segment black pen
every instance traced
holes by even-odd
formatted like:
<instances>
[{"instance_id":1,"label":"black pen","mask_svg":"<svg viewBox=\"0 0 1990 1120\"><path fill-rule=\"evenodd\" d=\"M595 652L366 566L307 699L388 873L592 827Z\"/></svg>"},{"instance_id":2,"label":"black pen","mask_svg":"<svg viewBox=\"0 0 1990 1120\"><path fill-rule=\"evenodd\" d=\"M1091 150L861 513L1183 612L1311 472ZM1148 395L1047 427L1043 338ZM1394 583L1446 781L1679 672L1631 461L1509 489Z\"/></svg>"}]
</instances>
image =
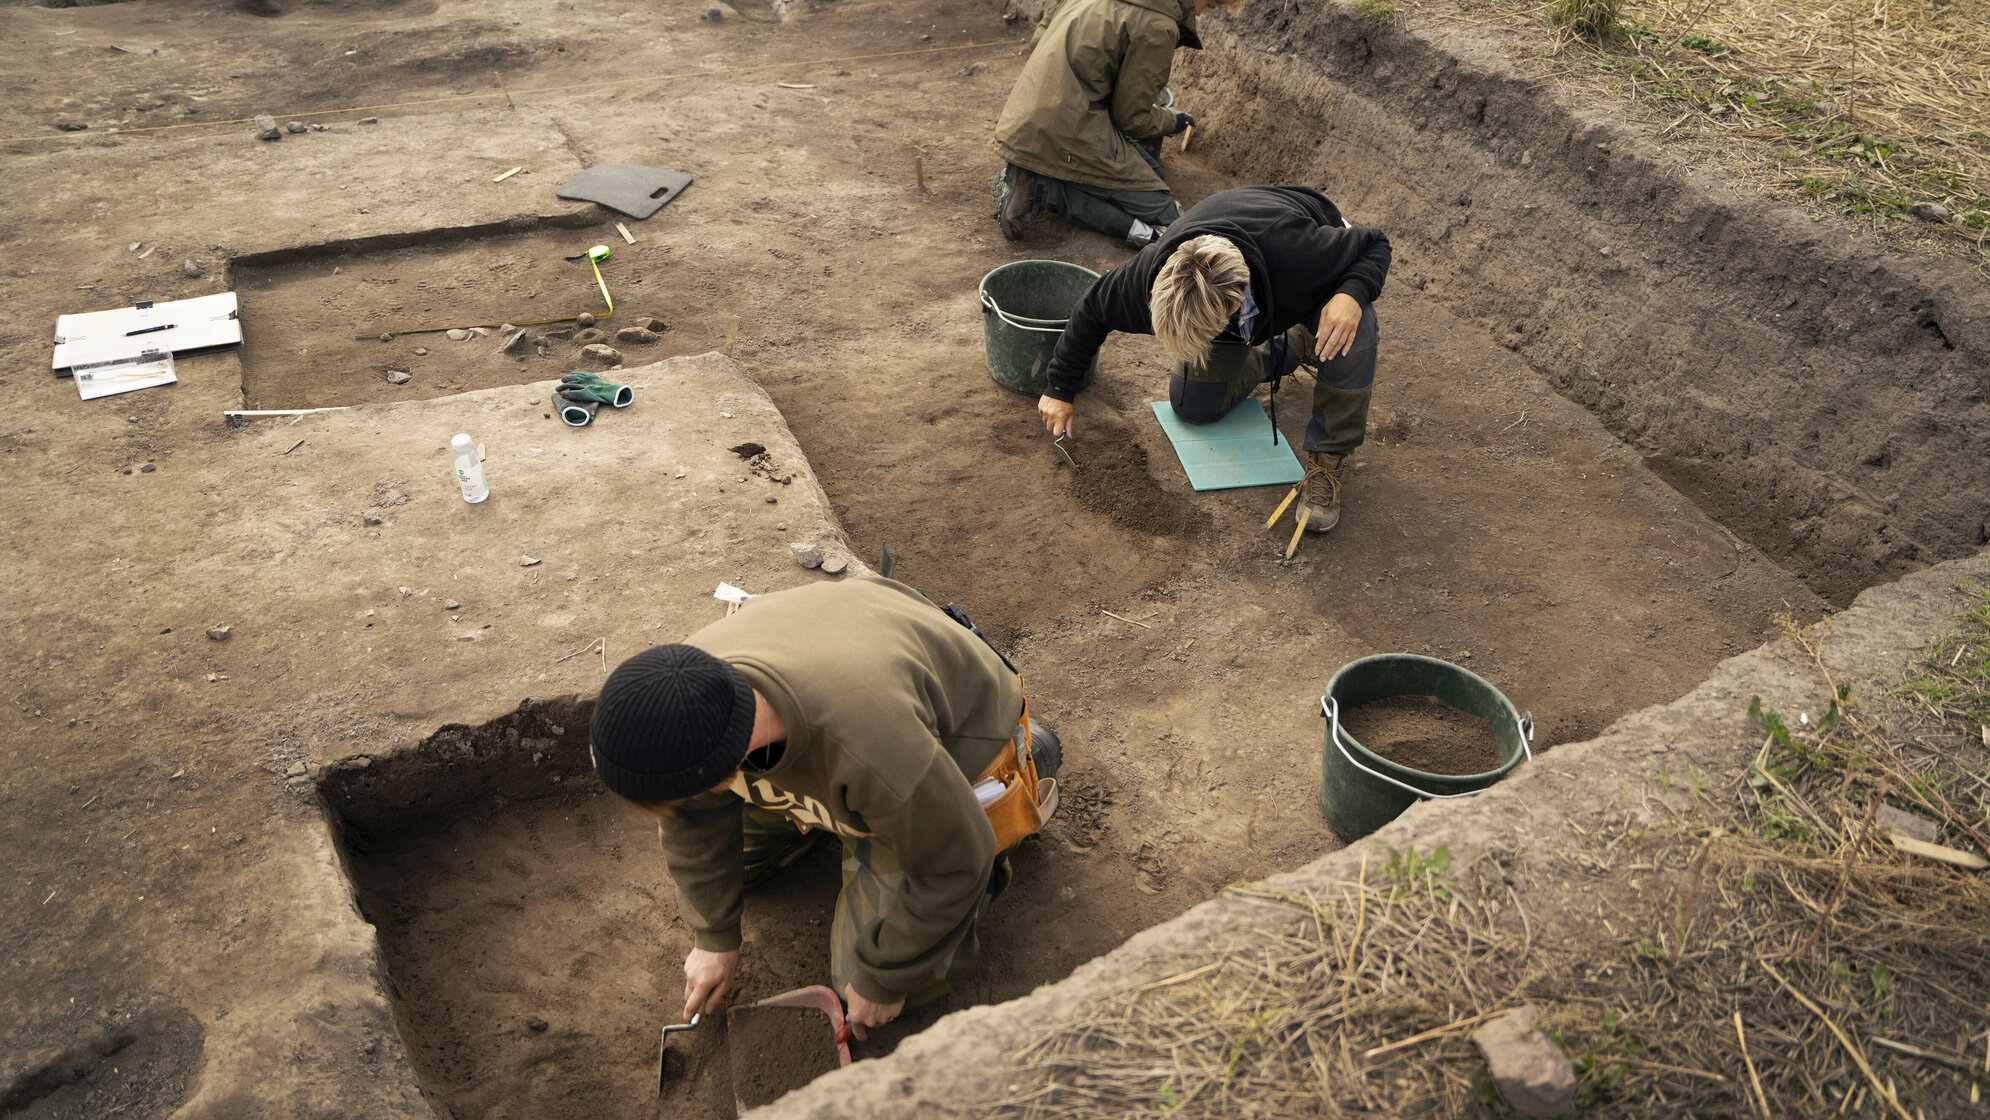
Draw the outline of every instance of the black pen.
<instances>
[{"instance_id":1,"label":"black pen","mask_svg":"<svg viewBox=\"0 0 1990 1120\"><path fill-rule=\"evenodd\" d=\"M172 329L177 325L175 324L162 324L138 329L126 332L126 337Z\"/></svg>"}]
</instances>

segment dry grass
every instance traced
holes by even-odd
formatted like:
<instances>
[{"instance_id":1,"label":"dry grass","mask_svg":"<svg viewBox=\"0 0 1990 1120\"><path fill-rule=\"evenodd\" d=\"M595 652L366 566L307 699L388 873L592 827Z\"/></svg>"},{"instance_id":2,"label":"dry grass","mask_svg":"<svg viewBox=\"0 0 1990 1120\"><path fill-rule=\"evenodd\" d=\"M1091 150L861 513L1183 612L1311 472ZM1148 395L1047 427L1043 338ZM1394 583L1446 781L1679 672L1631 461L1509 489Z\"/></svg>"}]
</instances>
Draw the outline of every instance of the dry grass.
<instances>
[{"instance_id":1,"label":"dry grass","mask_svg":"<svg viewBox=\"0 0 1990 1120\"><path fill-rule=\"evenodd\" d=\"M1529 1001L1546 1008L1541 1022L1576 1064L1579 1114L1623 1117L1817 1115L1905 1118L1981 1115L1990 1085L1990 879L1898 853L1874 820L1881 800L1939 822L1942 842L1990 853L1981 832L1990 801L1978 728L1885 702L1886 719L1862 714L1817 656L1821 634L1789 626L1791 648L1814 664L1830 699L1798 721L1761 711L1762 745L1746 777L1719 791L1688 774L1695 815L1668 823L1645 818L1449 868L1447 853L1403 853L1315 896L1243 885L1230 895L1291 915L1257 940L1153 962L1156 979L1121 992L1049 1032L1019 1056L1011 1094L984 1110L1005 1117L1093 1118L1168 1115L1262 1117L1507 1115L1468 1036L1480 1021Z\"/></svg>"},{"instance_id":2,"label":"dry grass","mask_svg":"<svg viewBox=\"0 0 1990 1120\"><path fill-rule=\"evenodd\" d=\"M1589 16L1600 7L1590 0L1458 0L1462 9L1505 13L1509 32L1530 23L1555 36L1551 52L1566 81L1615 80L1634 97L1673 114L1662 140L1675 142L1702 137L1759 142L1747 150L1781 190L1816 205L1834 206L1873 224L1942 235L1951 245L1981 249L1990 228L1990 0L1625 0L1613 26L1590 29L1579 38L1567 11Z\"/></svg>"}]
</instances>

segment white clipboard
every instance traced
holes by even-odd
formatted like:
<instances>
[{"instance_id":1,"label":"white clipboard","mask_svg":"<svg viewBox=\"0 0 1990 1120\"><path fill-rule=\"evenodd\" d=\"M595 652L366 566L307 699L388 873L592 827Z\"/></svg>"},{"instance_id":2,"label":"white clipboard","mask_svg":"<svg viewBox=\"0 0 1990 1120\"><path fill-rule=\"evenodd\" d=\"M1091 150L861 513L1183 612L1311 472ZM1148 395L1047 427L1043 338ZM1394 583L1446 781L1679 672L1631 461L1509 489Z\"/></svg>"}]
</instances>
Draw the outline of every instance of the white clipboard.
<instances>
[{"instance_id":1,"label":"white clipboard","mask_svg":"<svg viewBox=\"0 0 1990 1120\"><path fill-rule=\"evenodd\" d=\"M58 317L52 367L58 376L65 376L75 365L130 361L153 350L178 355L240 346L242 339L235 292L226 292L189 299L156 303L145 301L134 306Z\"/></svg>"}]
</instances>

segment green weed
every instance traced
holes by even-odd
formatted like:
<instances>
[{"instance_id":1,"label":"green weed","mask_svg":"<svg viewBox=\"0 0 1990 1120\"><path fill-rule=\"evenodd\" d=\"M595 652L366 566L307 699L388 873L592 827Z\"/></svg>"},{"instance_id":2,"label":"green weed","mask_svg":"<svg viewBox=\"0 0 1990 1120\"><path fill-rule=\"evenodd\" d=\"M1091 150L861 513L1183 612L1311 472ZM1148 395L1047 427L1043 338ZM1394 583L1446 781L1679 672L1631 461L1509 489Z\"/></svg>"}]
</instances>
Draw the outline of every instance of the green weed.
<instances>
[{"instance_id":1,"label":"green weed","mask_svg":"<svg viewBox=\"0 0 1990 1120\"><path fill-rule=\"evenodd\" d=\"M1393 0L1354 0L1355 11L1365 18L1379 22L1390 21L1395 17Z\"/></svg>"}]
</instances>

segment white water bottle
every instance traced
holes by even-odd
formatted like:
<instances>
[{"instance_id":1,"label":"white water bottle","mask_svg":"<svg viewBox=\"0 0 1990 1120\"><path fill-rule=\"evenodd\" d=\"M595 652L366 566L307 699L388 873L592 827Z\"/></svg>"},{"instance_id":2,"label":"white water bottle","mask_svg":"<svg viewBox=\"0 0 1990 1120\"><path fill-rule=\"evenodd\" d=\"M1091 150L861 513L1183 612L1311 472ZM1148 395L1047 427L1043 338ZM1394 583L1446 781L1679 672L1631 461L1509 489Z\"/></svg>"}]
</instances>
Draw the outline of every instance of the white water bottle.
<instances>
[{"instance_id":1,"label":"white water bottle","mask_svg":"<svg viewBox=\"0 0 1990 1120\"><path fill-rule=\"evenodd\" d=\"M468 433L459 433L452 438L451 443L455 469L464 501L473 504L480 503L490 496L474 441Z\"/></svg>"}]
</instances>

